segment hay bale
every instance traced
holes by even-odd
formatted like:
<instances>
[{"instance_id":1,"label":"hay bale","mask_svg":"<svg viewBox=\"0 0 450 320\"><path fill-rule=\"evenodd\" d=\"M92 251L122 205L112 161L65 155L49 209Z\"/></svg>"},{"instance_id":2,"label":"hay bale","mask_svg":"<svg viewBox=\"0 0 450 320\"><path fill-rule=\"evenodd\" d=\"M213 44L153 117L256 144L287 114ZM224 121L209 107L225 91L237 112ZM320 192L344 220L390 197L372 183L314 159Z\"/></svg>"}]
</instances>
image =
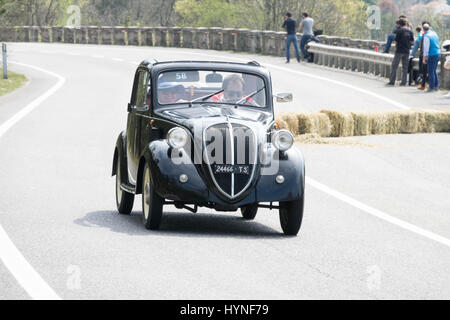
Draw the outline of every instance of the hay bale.
<instances>
[{"instance_id":1,"label":"hay bale","mask_svg":"<svg viewBox=\"0 0 450 320\"><path fill-rule=\"evenodd\" d=\"M296 113L283 113L278 116L287 124L287 128L292 134L297 135L298 135L299 125L298 119Z\"/></svg>"},{"instance_id":2,"label":"hay bale","mask_svg":"<svg viewBox=\"0 0 450 320\"><path fill-rule=\"evenodd\" d=\"M275 121L278 126L279 129L284 129L289 130L288 125L281 117L277 115L275 118Z\"/></svg>"},{"instance_id":3,"label":"hay bale","mask_svg":"<svg viewBox=\"0 0 450 320\"><path fill-rule=\"evenodd\" d=\"M295 135L303 135L307 134L322 137L338 137L374 135L391 134L397 134L401 133L408 134L419 133L450 132L450 112L445 111L439 112L425 111L405 111L375 112L340 112L328 110L324 110L318 113L287 113L279 115L275 118L280 128L289 130Z\"/></svg>"},{"instance_id":4,"label":"hay bale","mask_svg":"<svg viewBox=\"0 0 450 320\"><path fill-rule=\"evenodd\" d=\"M399 114L400 120L400 124L399 133L408 134L417 133L419 129L418 118L417 113L415 112L402 112L400 113Z\"/></svg>"},{"instance_id":5,"label":"hay bale","mask_svg":"<svg viewBox=\"0 0 450 320\"><path fill-rule=\"evenodd\" d=\"M388 117L389 116L384 113L371 113L369 117L370 125L370 130L372 135L383 135L387 133L388 121Z\"/></svg>"},{"instance_id":6,"label":"hay bale","mask_svg":"<svg viewBox=\"0 0 450 320\"><path fill-rule=\"evenodd\" d=\"M331 136L332 126L331 122L328 116L322 113L315 113L310 115L313 126L312 134L313 133L320 135L318 136L325 137L329 137Z\"/></svg>"},{"instance_id":7,"label":"hay bale","mask_svg":"<svg viewBox=\"0 0 450 320\"><path fill-rule=\"evenodd\" d=\"M352 112L351 114L353 118L354 124L354 136L366 136L371 134L372 133L371 126L371 118L369 113L364 112L360 113Z\"/></svg>"},{"instance_id":8,"label":"hay bale","mask_svg":"<svg viewBox=\"0 0 450 320\"><path fill-rule=\"evenodd\" d=\"M321 137L329 137L331 133L331 123L329 118L325 114L319 113L313 113L309 114L301 113L297 115L299 125L298 130L299 135L306 134L313 134L317 135Z\"/></svg>"},{"instance_id":9,"label":"hay bale","mask_svg":"<svg viewBox=\"0 0 450 320\"><path fill-rule=\"evenodd\" d=\"M425 120L427 127L427 132L450 132L450 112L427 112L425 115Z\"/></svg>"},{"instance_id":10,"label":"hay bale","mask_svg":"<svg viewBox=\"0 0 450 320\"><path fill-rule=\"evenodd\" d=\"M298 127L298 133L299 135L310 134L313 132L313 125L312 120L310 116L310 114L303 113L299 113L298 115L297 113Z\"/></svg>"},{"instance_id":11,"label":"hay bale","mask_svg":"<svg viewBox=\"0 0 450 320\"><path fill-rule=\"evenodd\" d=\"M354 122L351 113L339 112L327 110L322 110L321 113L327 115L331 123L331 137L341 137L352 136L354 133Z\"/></svg>"},{"instance_id":12,"label":"hay bale","mask_svg":"<svg viewBox=\"0 0 450 320\"><path fill-rule=\"evenodd\" d=\"M386 124L385 128L386 134L396 134L400 133L400 131L402 124L401 118L399 112L388 112L385 114L386 118Z\"/></svg>"}]
</instances>

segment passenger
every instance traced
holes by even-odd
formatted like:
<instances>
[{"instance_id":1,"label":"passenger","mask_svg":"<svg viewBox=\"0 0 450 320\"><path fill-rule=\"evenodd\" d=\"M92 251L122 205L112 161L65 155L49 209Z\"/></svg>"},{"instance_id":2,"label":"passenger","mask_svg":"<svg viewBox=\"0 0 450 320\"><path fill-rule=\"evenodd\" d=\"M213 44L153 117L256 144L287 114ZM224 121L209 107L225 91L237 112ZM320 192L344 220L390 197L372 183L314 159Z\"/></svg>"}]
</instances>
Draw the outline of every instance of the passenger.
<instances>
[{"instance_id":1,"label":"passenger","mask_svg":"<svg viewBox=\"0 0 450 320\"><path fill-rule=\"evenodd\" d=\"M159 84L158 89L158 100L160 104L173 104L182 101L185 90L183 86L179 84L167 82L164 82Z\"/></svg>"}]
</instances>

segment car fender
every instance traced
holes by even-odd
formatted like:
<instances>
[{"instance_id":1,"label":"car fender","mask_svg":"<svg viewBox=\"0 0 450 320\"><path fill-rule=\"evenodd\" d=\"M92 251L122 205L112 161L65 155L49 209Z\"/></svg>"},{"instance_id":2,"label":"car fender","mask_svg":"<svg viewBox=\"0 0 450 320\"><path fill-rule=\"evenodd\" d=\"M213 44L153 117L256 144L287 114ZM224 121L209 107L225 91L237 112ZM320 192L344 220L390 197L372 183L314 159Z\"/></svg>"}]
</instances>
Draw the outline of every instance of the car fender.
<instances>
[{"instance_id":1,"label":"car fender","mask_svg":"<svg viewBox=\"0 0 450 320\"><path fill-rule=\"evenodd\" d=\"M305 161L302 153L296 148L294 147L283 153L279 152L279 166L277 171L271 174L265 175L263 171L259 181L258 182L256 188L257 202L282 202L298 200L303 196L305 187ZM284 177L284 182L280 184L276 180L277 176L281 176L280 175Z\"/></svg>"},{"instance_id":2,"label":"car fender","mask_svg":"<svg viewBox=\"0 0 450 320\"><path fill-rule=\"evenodd\" d=\"M112 172L112 176L115 176L117 173L117 166L119 162L119 158L120 160L121 168L120 168L122 173L127 173L128 171L127 159L126 152L126 134L124 130L118 137L116 143L113 159ZM129 184L128 178L128 174L122 174L121 179L122 177L122 183L125 184Z\"/></svg>"},{"instance_id":3,"label":"car fender","mask_svg":"<svg viewBox=\"0 0 450 320\"><path fill-rule=\"evenodd\" d=\"M209 190L198 172L189 155L184 150L179 151L181 156L179 159L181 163L175 163L172 159L172 154L174 150L167 144L166 140L156 140L147 145L142 154L138 170L138 179L136 191L137 195L142 192L142 174L146 163L148 163L150 170L151 180L154 184L156 192L163 198L175 201L189 201L189 199L196 199L202 201L208 201ZM179 178L183 174L187 175L189 179L187 183L182 183Z\"/></svg>"}]
</instances>

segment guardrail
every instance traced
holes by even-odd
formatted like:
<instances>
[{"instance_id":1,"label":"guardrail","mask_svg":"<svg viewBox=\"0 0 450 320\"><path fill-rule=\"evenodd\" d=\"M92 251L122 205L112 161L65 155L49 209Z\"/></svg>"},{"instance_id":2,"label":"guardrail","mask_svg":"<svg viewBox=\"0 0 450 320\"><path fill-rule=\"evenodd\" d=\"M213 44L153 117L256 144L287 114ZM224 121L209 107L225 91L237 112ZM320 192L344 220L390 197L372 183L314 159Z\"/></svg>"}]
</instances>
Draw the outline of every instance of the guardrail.
<instances>
[{"instance_id":1,"label":"guardrail","mask_svg":"<svg viewBox=\"0 0 450 320\"><path fill-rule=\"evenodd\" d=\"M338 47L314 43L309 43L309 52L314 53L314 63L325 66L354 71L373 74L379 76L389 78L391 70L390 69L394 56L393 54L387 54L359 49ZM415 70L419 70L419 59L415 58L413 61L413 66ZM400 80L401 72L396 73Z\"/></svg>"},{"instance_id":2,"label":"guardrail","mask_svg":"<svg viewBox=\"0 0 450 320\"><path fill-rule=\"evenodd\" d=\"M286 32L281 32L224 28L132 27L87 26L81 27L46 27L25 26L21 27L0 27L0 42L44 42L78 44L124 45L170 47L222 50L277 56L285 56L286 44ZM370 73L388 78L393 55L376 52L384 50L384 42L325 36L319 36L320 44L310 44L310 50L315 53L315 63L322 65L360 72ZM441 88L450 89L450 71L441 68ZM415 66L416 70L418 66L417 60ZM291 47L293 57L294 55L293 48Z\"/></svg>"},{"instance_id":3,"label":"guardrail","mask_svg":"<svg viewBox=\"0 0 450 320\"><path fill-rule=\"evenodd\" d=\"M326 45L315 43L310 43L308 51L314 54L314 63L326 66L340 69L366 73L387 78L389 78L391 71L391 66L394 56L393 54L387 54L366 50L351 48L346 48ZM438 72L440 75L441 88L450 89L450 72L444 68L445 59L450 53L443 53L438 68ZM412 70L419 70L419 59L415 58L413 61L413 65ZM397 73L397 80L401 80L402 72L402 65Z\"/></svg>"}]
</instances>

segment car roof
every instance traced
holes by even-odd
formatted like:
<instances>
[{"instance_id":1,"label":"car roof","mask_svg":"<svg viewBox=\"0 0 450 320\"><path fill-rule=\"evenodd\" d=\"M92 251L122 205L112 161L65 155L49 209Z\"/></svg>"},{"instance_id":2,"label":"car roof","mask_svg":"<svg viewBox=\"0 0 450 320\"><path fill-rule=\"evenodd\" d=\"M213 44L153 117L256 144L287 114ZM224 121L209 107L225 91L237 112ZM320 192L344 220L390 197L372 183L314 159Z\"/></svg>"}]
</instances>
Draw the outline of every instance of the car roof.
<instances>
[{"instance_id":1,"label":"car roof","mask_svg":"<svg viewBox=\"0 0 450 320\"><path fill-rule=\"evenodd\" d=\"M175 61L157 62L156 60L150 59L142 62L140 66L145 67L150 70L151 69L154 73L159 73L163 71L167 71L184 69L193 70L218 70L236 72L249 73L258 74L265 77L269 77L270 75L268 70L257 62L253 61L246 63L227 62L219 61Z\"/></svg>"}]
</instances>

